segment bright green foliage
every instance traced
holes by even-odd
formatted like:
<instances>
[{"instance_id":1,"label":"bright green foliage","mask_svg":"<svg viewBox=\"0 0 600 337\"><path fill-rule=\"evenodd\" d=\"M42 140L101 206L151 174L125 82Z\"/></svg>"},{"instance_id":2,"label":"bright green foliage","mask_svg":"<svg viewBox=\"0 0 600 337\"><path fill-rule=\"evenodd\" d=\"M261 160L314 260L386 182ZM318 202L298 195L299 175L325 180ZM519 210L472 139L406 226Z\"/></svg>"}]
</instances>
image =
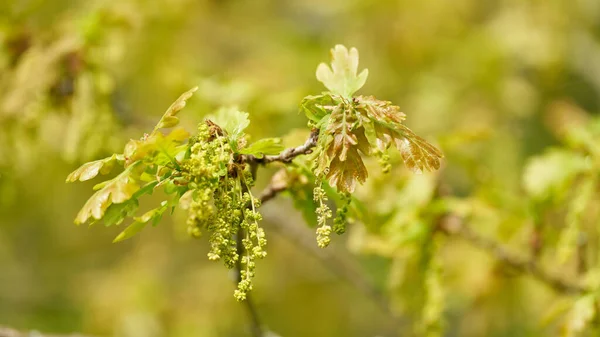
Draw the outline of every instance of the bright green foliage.
<instances>
[{"instance_id":1,"label":"bright green foliage","mask_svg":"<svg viewBox=\"0 0 600 337\"><path fill-rule=\"evenodd\" d=\"M249 192L254 183L248 165L239 160L241 154L260 156L277 153L281 147L280 142L272 138L260 140L247 148L243 132L249 123L248 114L230 109L222 109L215 119L224 121L225 129L208 119L199 124L197 133L192 137L182 128L178 127L165 134L159 130L175 127L178 123L177 113L186 106L186 102L198 88L194 88L180 96L178 100L169 107L151 133L127 143L122 154L85 164L69 175L67 182L90 180L100 173L105 174L118 164L125 168L117 177L94 186L98 190L85 204L74 221L78 224L91 223L103 219L107 226L120 224L129 216L135 221L117 236L114 243L130 238L142 230L148 223L157 224L166 210L180 204L189 211L188 232L192 237L199 237L203 231L209 232L211 249L207 256L211 260L222 260L228 268L233 268L238 262L242 266L240 283L235 293L236 299L243 300L252 288L251 280L254 274L255 259L267 256L264 250L266 243L264 231L258 226L261 216L257 210L261 203ZM163 188L168 199L161 202L159 206L138 217L134 216L139 206L138 198L145 194L152 194L157 188ZM238 255L240 251L244 252L243 256Z\"/></svg>"},{"instance_id":2,"label":"bright green foliage","mask_svg":"<svg viewBox=\"0 0 600 337\"><path fill-rule=\"evenodd\" d=\"M95 177L99 174L108 174L117 163L118 162L122 163L124 160L124 155L113 154L112 156L103 159L90 162L83 165L68 176L66 181L69 182L82 181L86 181L91 179Z\"/></svg>"},{"instance_id":3,"label":"bright green foliage","mask_svg":"<svg viewBox=\"0 0 600 337\"><path fill-rule=\"evenodd\" d=\"M247 147L239 151L243 154L253 155L258 158L262 158L265 155L274 155L280 153L283 149L280 138L266 138L257 141L251 144Z\"/></svg>"},{"instance_id":4,"label":"bright green foliage","mask_svg":"<svg viewBox=\"0 0 600 337\"><path fill-rule=\"evenodd\" d=\"M359 58L357 49L352 47L349 51L344 45L336 45L331 51L332 62L330 67L324 63L319 64L316 73L317 79L321 82L333 93L344 97L350 99L354 93L360 89L365 83L368 76L368 70L364 69L361 73L357 75Z\"/></svg>"}]
</instances>

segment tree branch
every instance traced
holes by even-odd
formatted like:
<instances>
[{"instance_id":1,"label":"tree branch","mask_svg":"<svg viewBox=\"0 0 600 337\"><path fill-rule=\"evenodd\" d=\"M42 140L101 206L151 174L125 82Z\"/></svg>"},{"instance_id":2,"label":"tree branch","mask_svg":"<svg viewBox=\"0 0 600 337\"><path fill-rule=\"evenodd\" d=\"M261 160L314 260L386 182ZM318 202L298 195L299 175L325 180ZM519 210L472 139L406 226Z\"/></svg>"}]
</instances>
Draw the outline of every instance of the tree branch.
<instances>
[{"instance_id":1,"label":"tree branch","mask_svg":"<svg viewBox=\"0 0 600 337\"><path fill-rule=\"evenodd\" d=\"M252 155L244 155L240 158L242 162L262 164L267 164L273 162L279 162L288 163L292 161L293 159L299 155L308 154L312 153L312 148L314 148L317 144L319 133L319 129L313 128L311 132L309 137L304 144L297 147L291 148L286 149L277 155L267 155L261 158L258 158Z\"/></svg>"},{"instance_id":2,"label":"tree branch","mask_svg":"<svg viewBox=\"0 0 600 337\"><path fill-rule=\"evenodd\" d=\"M509 251L499 243L493 240L480 235L468 227L461 218L455 215L445 215L439 222L439 229L449 235L460 237L479 249L486 251L496 259L508 265L521 272L529 274L535 278L551 287L559 292L573 294L578 294L591 291L591 290L577 283L563 279L546 271L535 259L521 257Z\"/></svg>"}]
</instances>

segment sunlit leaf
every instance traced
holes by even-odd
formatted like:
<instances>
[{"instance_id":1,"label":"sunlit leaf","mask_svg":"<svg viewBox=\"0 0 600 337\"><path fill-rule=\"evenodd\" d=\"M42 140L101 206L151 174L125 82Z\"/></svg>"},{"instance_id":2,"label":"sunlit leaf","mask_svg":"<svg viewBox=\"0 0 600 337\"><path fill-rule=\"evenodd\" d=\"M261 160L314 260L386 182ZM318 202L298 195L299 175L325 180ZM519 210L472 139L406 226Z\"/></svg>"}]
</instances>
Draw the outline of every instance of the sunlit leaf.
<instances>
[{"instance_id":1,"label":"sunlit leaf","mask_svg":"<svg viewBox=\"0 0 600 337\"><path fill-rule=\"evenodd\" d=\"M403 137L395 137L395 143L402 156L404 162L408 169L416 173L421 173L424 171L433 171L439 169L441 164L441 158L443 158L443 153L435 147L422 138L413 133L411 130L406 127L402 126L399 133Z\"/></svg>"},{"instance_id":2,"label":"sunlit leaf","mask_svg":"<svg viewBox=\"0 0 600 337\"><path fill-rule=\"evenodd\" d=\"M167 201L163 201L159 207L151 210L143 214L142 216L133 218L135 221L119 234L113 241L113 243L119 242L128 239L132 237L138 233L150 222L154 225L159 222L162 217L163 213L169 208L169 204Z\"/></svg>"},{"instance_id":3,"label":"sunlit leaf","mask_svg":"<svg viewBox=\"0 0 600 337\"><path fill-rule=\"evenodd\" d=\"M368 140L364 137L364 128L356 128L356 124L352 115L352 110L347 110L340 106L335 108L329 117L328 122L322 133L324 140L320 140L319 146L323 146L324 150L319 157L317 161L317 172L323 172L328 180L329 184L336 187L341 192L347 192L352 193L356 186L356 182L365 183L368 174L360 154L359 150L364 154L369 154Z\"/></svg>"},{"instance_id":4,"label":"sunlit leaf","mask_svg":"<svg viewBox=\"0 0 600 337\"><path fill-rule=\"evenodd\" d=\"M198 87L194 87L181 95L166 111L154 129L155 131L161 128L167 128L175 126L179 123L179 119L176 116L178 112L182 110L186 105L187 100L198 90Z\"/></svg>"},{"instance_id":5,"label":"sunlit leaf","mask_svg":"<svg viewBox=\"0 0 600 337\"><path fill-rule=\"evenodd\" d=\"M122 203L116 203L109 206L104 215L102 219L105 225L106 226L119 225L124 219L128 217L132 217L138 209L139 205L138 198L145 194L152 194L154 188L157 186L158 182L154 181L149 183L148 183L138 190L132 195L130 199Z\"/></svg>"},{"instance_id":6,"label":"sunlit leaf","mask_svg":"<svg viewBox=\"0 0 600 337\"><path fill-rule=\"evenodd\" d=\"M99 160L94 161L84 164L67 176L66 182L83 181L89 180L100 174L106 174L110 172L117 162L123 162L123 155L113 154L112 156Z\"/></svg>"},{"instance_id":7,"label":"sunlit leaf","mask_svg":"<svg viewBox=\"0 0 600 337\"><path fill-rule=\"evenodd\" d=\"M332 98L330 94L321 94L323 95L307 96L302 100L300 105L302 112L304 112L308 119L316 123L318 123L327 115L331 112L331 108L337 104Z\"/></svg>"},{"instance_id":8,"label":"sunlit leaf","mask_svg":"<svg viewBox=\"0 0 600 337\"><path fill-rule=\"evenodd\" d=\"M76 225L85 223L89 220L98 220L103 217L108 207L113 204L123 203L131 198L140 188L131 175L131 169L128 169L113 179L108 181L104 186L90 197L78 214L75 220Z\"/></svg>"},{"instance_id":9,"label":"sunlit leaf","mask_svg":"<svg viewBox=\"0 0 600 337\"><path fill-rule=\"evenodd\" d=\"M133 216L138 209L139 205L139 201L135 199L131 199L125 202L117 204L113 204L108 207L104 215L103 220L105 226L119 225L125 218Z\"/></svg>"},{"instance_id":10,"label":"sunlit leaf","mask_svg":"<svg viewBox=\"0 0 600 337\"><path fill-rule=\"evenodd\" d=\"M364 85L368 76L368 70L364 69L361 73L357 75L359 56L356 47L349 50L344 45L336 45L331 51L331 67L324 63L319 64L316 73L317 79L321 82L333 93L349 98Z\"/></svg>"},{"instance_id":11,"label":"sunlit leaf","mask_svg":"<svg viewBox=\"0 0 600 337\"><path fill-rule=\"evenodd\" d=\"M123 241L132 237L141 231L147 224L148 223L135 221L130 225L117 236L113 241L113 243L117 243L118 242Z\"/></svg>"},{"instance_id":12,"label":"sunlit leaf","mask_svg":"<svg viewBox=\"0 0 600 337\"><path fill-rule=\"evenodd\" d=\"M364 111L365 115L369 117L372 120L380 122L394 124L394 123L399 124L406 119L406 115L402 112L401 112L399 107L392 104L391 102L379 100L371 96L359 96L355 98L358 103L358 109Z\"/></svg>"},{"instance_id":13,"label":"sunlit leaf","mask_svg":"<svg viewBox=\"0 0 600 337\"><path fill-rule=\"evenodd\" d=\"M178 117L172 116L166 116L157 124L157 128L168 128L176 126L179 122L179 121Z\"/></svg>"},{"instance_id":14,"label":"sunlit leaf","mask_svg":"<svg viewBox=\"0 0 600 337\"><path fill-rule=\"evenodd\" d=\"M281 139L277 138L265 138L257 141L253 143L247 147L239 151L239 153L244 154L253 155L258 158L261 158L265 155L275 155L280 153L284 148L282 144Z\"/></svg>"},{"instance_id":15,"label":"sunlit leaf","mask_svg":"<svg viewBox=\"0 0 600 337\"><path fill-rule=\"evenodd\" d=\"M207 117L214 122L227 132L230 137L236 139L243 135L243 131L247 128L250 123L249 118L249 113L240 111L235 107L223 107L218 110L214 116Z\"/></svg>"},{"instance_id":16,"label":"sunlit leaf","mask_svg":"<svg viewBox=\"0 0 600 337\"><path fill-rule=\"evenodd\" d=\"M385 151L393 142L401 154L404 162L408 169L416 173L421 173L425 171L433 171L439 169L441 164L442 152L422 138L418 136L402 123L405 118L405 114L399 111L399 107L392 105L391 102L378 100L370 96L360 96L355 99L358 103L357 110L361 113L366 136L371 146L381 151Z\"/></svg>"},{"instance_id":17,"label":"sunlit leaf","mask_svg":"<svg viewBox=\"0 0 600 337\"><path fill-rule=\"evenodd\" d=\"M166 136L159 132L154 133L139 140L131 140L125 145L124 153L127 163L132 163L144 159L155 162L154 164L162 165L168 162L172 162L179 151L177 150L177 146L182 145L187 138L189 138L189 134L182 126L174 129L168 134ZM162 156L162 160L159 158L153 158L156 156Z\"/></svg>"}]
</instances>

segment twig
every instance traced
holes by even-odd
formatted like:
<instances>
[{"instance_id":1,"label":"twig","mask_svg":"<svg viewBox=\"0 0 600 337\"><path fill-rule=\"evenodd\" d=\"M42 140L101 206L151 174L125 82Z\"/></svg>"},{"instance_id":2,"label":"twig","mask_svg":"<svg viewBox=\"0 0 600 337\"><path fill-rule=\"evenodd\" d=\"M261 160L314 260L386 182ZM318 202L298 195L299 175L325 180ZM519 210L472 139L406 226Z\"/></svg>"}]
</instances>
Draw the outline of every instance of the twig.
<instances>
[{"instance_id":1,"label":"twig","mask_svg":"<svg viewBox=\"0 0 600 337\"><path fill-rule=\"evenodd\" d=\"M0 337L87 337L78 333L70 334L43 334L35 330L26 332L22 332L5 326L0 326Z\"/></svg>"},{"instance_id":2,"label":"twig","mask_svg":"<svg viewBox=\"0 0 600 337\"><path fill-rule=\"evenodd\" d=\"M313 128L309 137L303 145L297 147L291 148L286 149L277 155L267 155L261 158L256 157L252 155L245 155L241 157L241 162L246 162L262 164L267 164L273 162L279 162L288 163L292 161L295 157L299 155L308 154L312 153L312 148L314 148L317 144L319 133L319 129Z\"/></svg>"},{"instance_id":3,"label":"twig","mask_svg":"<svg viewBox=\"0 0 600 337\"><path fill-rule=\"evenodd\" d=\"M482 236L471 229L464 223L462 219L454 215L446 215L439 221L439 227L444 233L462 238L476 247L488 252L496 259L524 273L528 273L535 278L560 292L572 294L578 294L588 292L591 290L579 284L561 278L548 272L533 259L520 257L509 251L499 243L491 239Z\"/></svg>"},{"instance_id":4,"label":"twig","mask_svg":"<svg viewBox=\"0 0 600 337\"><path fill-rule=\"evenodd\" d=\"M264 188L262 192L259 194L258 198L262 204L276 197L280 193L288 189L289 188L288 183L285 179L281 179L281 176L287 174L284 168L274 174L268 186Z\"/></svg>"}]
</instances>

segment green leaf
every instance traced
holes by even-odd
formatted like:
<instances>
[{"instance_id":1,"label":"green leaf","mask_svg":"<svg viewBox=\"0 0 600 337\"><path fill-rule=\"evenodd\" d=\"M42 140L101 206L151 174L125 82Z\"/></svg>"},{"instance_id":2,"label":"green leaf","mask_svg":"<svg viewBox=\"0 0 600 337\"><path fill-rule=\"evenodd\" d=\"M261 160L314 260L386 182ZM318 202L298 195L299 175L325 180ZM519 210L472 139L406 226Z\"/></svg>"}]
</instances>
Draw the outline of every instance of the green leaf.
<instances>
[{"instance_id":1,"label":"green leaf","mask_svg":"<svg viewBox=\"0 0 600 337\"><path fill-rule=\"evenodd\" d=\"M232 106L230 107L222 107L213 115L206 118L213 121L229 134L228 135L234 139L236 139L243 135L243 131L249 126L249 113L240 111L236 107Z\"/></svg>"},{"instance_id":2,"label":"green leaf","mask_svg":"<svg viewBox=\"0 0 600 337\"><path fill-rule=\"evenodd\" d=\"M239 153L244 154L253 155L258 158L262 158L264 155L275 155L280 153L284 149L280 138L264 138L253 143L249 146L239 151Z\"/></svg>"},{"instance_id":3,"label":"green leaf","mask_svg":"<svg viewBox=\"0 0 600 337\"><path fill-rule=\"evenodd\" d=\"M187 100L198 90L198 87L196 86L181 95L166 111L163 115L154 129L154 132L161 128L167 128L175 126L179 123L179 120L176 116L186 105Z\"/></svg>"},{"instance_id":4,"label":"green leaf","mask_svg":"<svg viewBox=\"0 0 600 337\"><path fill-rule=\"evenodd\" d=\"M117 154L113 154L112 156L99 160L94 161L84 164L80 167L68 175L66 182L82 181L86 181L91 179L100 174L107 174L111 171L115 164L123 161L123 155Z\"/></svg>"},{"instance_id":5,"label":"green leaf","mask_svg":"<svg viewBox=\"0 0 600 337\"><path fill-rule=\"evenodd\" d=\"M104 215L109 205L122 203L132 198L135 192L141 189L131 175L131 169L133 166L130 167L113 179L104 183L102 188L89 198L78 214L75 220L76 225L85 223L89 220L100 220Z\"/></svg>"},{"instance_id":6,"label":"green leaf","mask_svg":"<svg viewBox=\"0 0 600 337\"><path fill-rule=\"evenodd\" d=\"M119 225L125 218L133 216L139 207L139 203L137 199L131 199L123 203L115 204L110 205L106 211L103 218L104 224L108 227L114 225Z\"/></svg>"},{"instance_id":7,"label":"green leaf","mask_svg":"<svg viewBox=\"0 0 600 337\"><path fill-rule=\"evenodd\" d=\"M153 162L153 164L163 165L167 163L175 161L175 156L181 151L177 147L183 144L185 140L189 138L189 134L182 126L174 129L168 134L166 136L159 132L154 133L139 140L130 140L125 147L124 151L124 155L128 164L136 162L140 160L145 159Z\"/></svg>"},{"instance_id":8,"label":"green leaf","mask_svg":"<svg viewBox=\"0 0 600 337\"><path fill-rule=\"evenodd\" d=\"M359 56L356 48L352 48L348 51L346 47L342 45L336 45L331 51L331 68L324 63L319 64L316 73L317 79L321 82L332 92L347 98L351 98L353 94L363 86L368 76L368 70L364 69L361 73L357 75Z\"/></svg>"},{"instance_id":9,"label":"green leaf","mask_svg":"<svg viewBox=\"0 0 600 337\"><path fill-rule=\"evenodd\" d=\"M159 222L163 214L169 207L168 201L163 201L160 206L147 212L140 217L133 218L135 221L119 234L113 241L113 243L119 242L128 239L132 237L141 231L148 223L152 221L152 224L155 225Z\"/></svg>"},{"instance_id":10,"label":"green leaf","mask_svg":"<svg viewBox=\"0 0 600 337\"><path fill-rule=\"evenodd\" d=\"M158 181L153 181L148 183L138 190L132 195L130 199L122 203L114 204L110 205L107 209L104 215L103 220L105 226L119 225L125 218L133 216L139 207L139 203L138 199L145 194L152 194L154 188L158 185Z\"/></svg>"},{"instance_id":11,"label":"green leaf","mask_svg":"<svg viewBox=\"0 0 600 337\"><path fill-rule=\"evenodd\" d=\"M179 121L178 117L172 116L167 116L163 118L162 119L157 125L157 128L168 128L176 126L179 122Z\"/></svg>"},{"instance_id":12,"label":"green leaf","mask_svg":"<svg viewBox=\"0 0 600 337\"><path fill-rule=\"evenodd\" d=\"M115 243L128 239L132 237L141 231L147 224L148 223L135 221L130 225L117 236L113 241L113 243Z\"/></svg>"},{"instance_id":13,"label":"green leaf","mask_svg":"<svg viewBox=\"0 0 600 337\"><path fill-rule=\"evenodd\" d=\"M321 94L323 95L306 96L302 101L300 107L305 114L308 119L318 124L327 115L331 113L330 108L337 104L332 97L328 94Z\"/></svg>"},{"instance_id":14,"label":"green leaf","mask_svg":"<svg viewBox=\"0 0 600 337\"><path fill-rule=\"evenodd\" d=\"M552 196L564 194L575 177L589 168L590 164L583 155L572 151L557 149L552 149L543 154L530 159L526 165L523 176L523 184L526 191L531 197L537 200L544 200Z\"/></svg>"}]
</instances>

